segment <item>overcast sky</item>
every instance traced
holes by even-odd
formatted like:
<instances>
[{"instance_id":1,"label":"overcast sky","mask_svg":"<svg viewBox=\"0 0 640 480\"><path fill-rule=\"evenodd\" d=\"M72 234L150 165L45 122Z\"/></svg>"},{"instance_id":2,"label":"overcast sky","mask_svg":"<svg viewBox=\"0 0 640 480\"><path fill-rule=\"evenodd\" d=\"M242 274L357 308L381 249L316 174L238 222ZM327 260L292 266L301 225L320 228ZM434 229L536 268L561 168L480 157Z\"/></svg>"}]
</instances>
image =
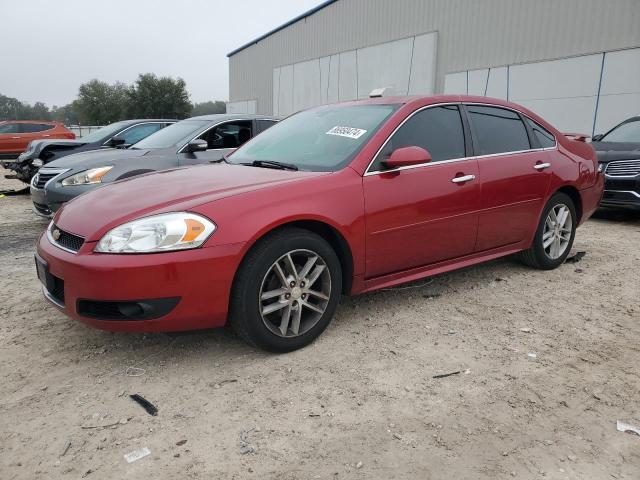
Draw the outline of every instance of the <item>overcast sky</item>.
<instances>
[{"instance_id":1,"label":"overcast sky","mask_svg":"<svg viewBox=\"0 0 640 480\"><path fill-rule=\"evenodd\" d=\"M19 0L0 0L0 93L30 103L42 101L49 105L63 105L75 99L80 84L94 78L109 82L133 82L139 73L153 72L159 75L180 76L185 80L193 102L228 99L228 64L227 53L319 4L322 0L101 0Z\"/></svg>"}]
</instances>

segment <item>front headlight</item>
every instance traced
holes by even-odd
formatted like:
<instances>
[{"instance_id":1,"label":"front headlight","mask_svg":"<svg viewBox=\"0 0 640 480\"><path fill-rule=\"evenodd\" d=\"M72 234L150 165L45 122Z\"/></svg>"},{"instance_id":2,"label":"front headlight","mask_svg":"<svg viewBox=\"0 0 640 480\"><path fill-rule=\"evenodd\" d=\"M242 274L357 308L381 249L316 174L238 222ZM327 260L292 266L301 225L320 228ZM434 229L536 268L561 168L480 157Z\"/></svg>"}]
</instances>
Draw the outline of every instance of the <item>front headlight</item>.
<instances>
[{"instance_id":1,"label":"front headlight","mask_svg":"<svg viewBox=\"0 0 640 480\"><path fill-rule=\"evenodd\" d=\"M91 184L101 183L102 179L114 166L105 166L87 170L73 175L66 178L62 180L61 184L64 186L69 186Z\"/></svg>"},{"instance_id":2,"label":"front headlight","mask_svg":"<svg viewBox=\"0 0 640 480\"><path fill-rule=\"evenodd\" d=\"M179 212L175 213L162 214L139 219L116 227L103 236L93 251L102 253L152 253L196 248L203 244L216 229L216 225L205 217L187 212Z\"/></svg>"}]
</instances>

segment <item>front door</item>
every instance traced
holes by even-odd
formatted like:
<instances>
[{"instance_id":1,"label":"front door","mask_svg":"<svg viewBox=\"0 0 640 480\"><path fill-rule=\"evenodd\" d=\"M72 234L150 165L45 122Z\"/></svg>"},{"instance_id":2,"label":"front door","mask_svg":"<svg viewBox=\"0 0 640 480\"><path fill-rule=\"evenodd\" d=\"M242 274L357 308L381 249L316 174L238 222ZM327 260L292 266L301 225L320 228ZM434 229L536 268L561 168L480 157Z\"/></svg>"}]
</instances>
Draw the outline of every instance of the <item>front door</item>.
<instances>
[{"instance_id":1,"label":"front door","mask_svg":"<svg viewBox=\"0 0 640 480\"><path fill-rule=\"evenodd\" d=\"M467 157L468 136L457 105L431 106L413 114L392 136L381 150L363 178L366 221L366 278L372 278L463 256L472 253L476 242L480 188L477 161ZM430 163L397 170L385 170L384 161L395 149L408 146L417 146L427 149L433 158Z\"/></svg>"},{"instance_id":2,"label":"front door","mask_svg":"<svg viewBox=\"0 0 640 480\"><path fill-rule=\"evenodd\" d=\"M207 141L209 148L205 151L191 153L187 152L178 154L180 165L188 165L199 164L221 160L223 156L232 152L247 141L252 137L252 122L248 120L231 121L216 125L199 136L198 138Z\"/></svg>"}]
</instances>

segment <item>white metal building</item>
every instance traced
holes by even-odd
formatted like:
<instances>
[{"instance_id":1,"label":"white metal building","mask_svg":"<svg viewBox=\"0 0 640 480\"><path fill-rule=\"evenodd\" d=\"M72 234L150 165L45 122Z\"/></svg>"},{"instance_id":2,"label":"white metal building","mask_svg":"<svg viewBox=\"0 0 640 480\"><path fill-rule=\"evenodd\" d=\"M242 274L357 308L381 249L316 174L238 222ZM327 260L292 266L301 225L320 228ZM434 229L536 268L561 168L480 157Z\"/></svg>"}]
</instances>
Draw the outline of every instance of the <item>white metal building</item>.
<instances>
[{"instance_id":1,"label":"white metal building","mask_svg":"<svg viewBox=\"0 0 640 480\"><path fill-rule=\"evenodd\" d=\"M320 104L366 97L374 88L387 87L398 94L466 93L508 99L534 110L561 130L589 133L603 132L629 116L640 114L640 0L331 0L230 53L229 58L230 113L255 113L285 116L299 110Z\"/></svg>"}]
</instances>

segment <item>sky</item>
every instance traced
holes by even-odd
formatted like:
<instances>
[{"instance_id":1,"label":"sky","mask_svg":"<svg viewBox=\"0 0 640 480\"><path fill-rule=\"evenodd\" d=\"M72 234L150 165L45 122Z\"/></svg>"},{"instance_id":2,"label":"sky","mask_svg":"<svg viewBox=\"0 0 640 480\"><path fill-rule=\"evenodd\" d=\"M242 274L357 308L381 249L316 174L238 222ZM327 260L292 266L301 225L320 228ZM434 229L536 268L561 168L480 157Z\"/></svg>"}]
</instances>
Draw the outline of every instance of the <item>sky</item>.
<instances>
[{"instance_id":1,"label":"sky","mask_svg":"<svg viewBox=\"0 0 640 480\"><path fill-rule=\"evenodd\" d=\"M41 101L50 106L67 104L75 99L80 85L94 78L111 83L117 81L132 83L140 73L154 73L160 76L183 77L193 102L228 99L228 64L227 53L320 4L321 0L85 0L0 0L0 93L30 103Z\"/></svg>"}]
</instances>

